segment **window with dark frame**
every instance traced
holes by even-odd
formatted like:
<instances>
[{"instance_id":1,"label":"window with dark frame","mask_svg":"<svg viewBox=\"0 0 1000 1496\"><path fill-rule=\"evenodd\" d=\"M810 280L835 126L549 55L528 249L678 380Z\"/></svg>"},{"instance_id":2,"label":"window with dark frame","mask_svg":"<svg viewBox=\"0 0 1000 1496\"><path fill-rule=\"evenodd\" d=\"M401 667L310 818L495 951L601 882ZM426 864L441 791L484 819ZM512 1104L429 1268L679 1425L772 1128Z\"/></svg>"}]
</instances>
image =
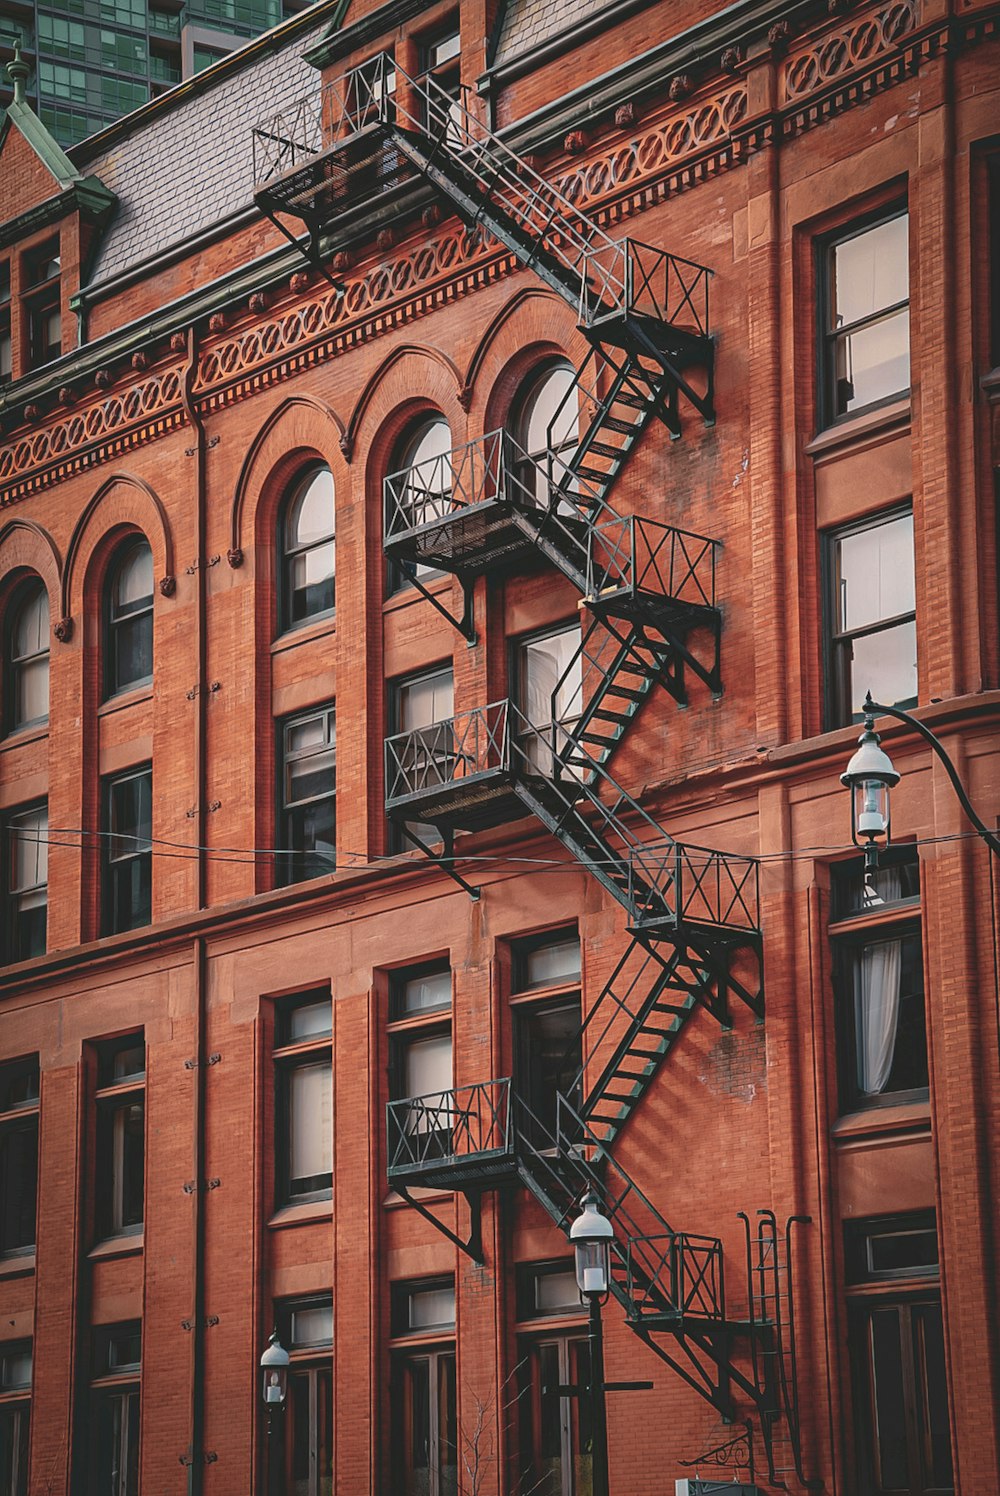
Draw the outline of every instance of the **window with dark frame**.
<instances>
[{"instance_id":1,"label":"window with dark frame","mask_svg":"<svg viewBox=\"0 0 1000 1496\"><path fill-rule=\"evenodd\" d=\"M848 1292L848 1328L853 1396L858 1489L876 1496L948 1496L954 1491L949 1420L946 1357L934 1212L852 1221L845 1224L846 1259L851 1286Z\"/></svg>"},{"instance_id":2,"label":"window with dark frame","mask_svg":"<svg viewBox=\"0 0 1000 1496\"><path fill-rule=\"evenodd\" d=\"M151 923L152 893L152 766L145 765L104 781L102 855L103 935L111 935L142 927Z\"/></svg>"},{"instance_id":3,"label":"window with dark frame","mask_svg":"<svg viewBox=\"0 0 1000 1496\"><path fill-rule=\"evenodd\" d=\"M518 1322L555 1317L581 1317L585 1311L577 1282L574 1261L570 1257L542 1263L534 1262L519 1264L516 1271L517 1318Z\"/></svg>"},{"instance_id":4,"label":"window with dark frame","mask_svg":"<svg viewBox=\"0 0 1000 1496\"><path fill-rule=\"evenodd\" d=\"M139 1450L141 1395L141 1322L135 1321L95 1328L89 1418L86 1432L88 1441L88 1475L87 1496L139 1496Z\"/></svg>"},{"instance_id":5,"label":"window with dark frame","mask_svg":"<svg viewBox=\"0 0 1000 1496\"><path fill-rule=\"evenodd\" d=\"M47 590L39 577L30 577L18 588L11 602L6 621L5 680L5 718L7 733L47 722L49 709L49 606Z\"/></svg>"},{"instance_id":6,"label":"window with dark frame","mask_svg":"<svg viewBox=\"0 0 1000 1496\"><path fill-rule=\"evenodd\" d=\"M592 1439L587 1398L559 1396L560 1385L587 1386L590 1373L589 1343L585 1335L568 1332L523 1336L519 1343L518 1372L518 1395L523 1489L546 1492L546 1496L588 1496L593 1487Z\"/></svg>"},{"instance_id":7,"label":"window with dark frame","mask_svg":"<svg viewBox=\"0 0 1000 1496\"><path fill-rule=\"evenodd\" d=\"M929 1094L918 867L915 849L902 846L888 850L879 868L866 879L861 859L831 869L831 921L829 929L833 959L842 1112L924 1098Z\"/></svg>"},{"instance_id":8,"label":"window with dark frame","mask_svg":"<svg viewBox=\"0 0 1000 1496\"><path fill-rule=\"evenodd\" d=\"M568 360L561 359L543 365L531 373L514 404L511 422L516 442L527 458L515 466L514 479L518 498L532 500L541 508L549 508L551 483L571 482L566 467L576 448L579 437L579 407L571 392L577 375ZM571 512L574 506L562 499L558 507L559 512Z\"/></svg>"},{"instance_id":9,"label":"window with dark frame","mask_svg":"<svg viewBox=\"0 0 1000 1496\"><path fill-rule=\"evenodd\" d=\"M273 1057L275 1078L275 1175L276 1207L328 1198L332 1196L333 1134L332 1052L332 1002L329 990L322 988L280 999L276 1005Z\"/></svg>"},{"instance_id":10,"label":"window with dark frame","mask_svg":"<svg viewBox=\"0 0 1000 1496\"><path fill-rule=\"evenodd\" d=\"M30 1418L32 1379L32 1345L31 1340L0 1342L0 1491L5 1496L27 1496L28 1482Z\"/></svg>"},{"instance_id":11,"label":"window with dark frame","mask_svg":"<svg viewBox=\"0 0 1000 1496\"><path fill-rule=\"evenodd\" d=\"M390 687L390 723L393 734L410 734L405 742L396 744L388 769L387 797L400 797L433 788L451 780L454 763L454 691L452 666L447 664L395 682ZM434 825L408 820L404 823L410 832L428 845L439 842L439 835ZM399 826L394 824L391 829L391 844L394 850L411 850L413 845Z\"/></svg>"},{"instance_id":12,"label":"window with dark frame","mask_svg":"<svg viewBox=\"0 0 1000 1496\"><path fill-rule=\"evenodd\" d=\"M435 83L454 101L444 133L449 142L459 148L466 143L466 134L463 128L464 120L461 110L462 94L461 71L461 46L458 19L456 15L444 28L424 40L420 48L421 73L432 76ZM435 117L426 122L432 130L440 123Z\"/></svg>"},{"instance_id":13,"label":"window with dark frame","mask_svg":"<svg viewBox=\"0 0 1000 1496\"><path fill-rule=\"evenodd\" d=\"M335 710L333 705L315 709L285 720L279 726L279 794L280 816L277 844L286 851L275 859L276 883L286 885L334 872L336 867L336 739Z\"/></svg>"},{"instance_id":14,"label":"window with dark frame","mask_svg":"<svg viewBox=\"0 0 1000 1496\"><path fill-rule=\"evenodd\" d=\"M438 412L423 417L404 434L389 465L390 475L408 472L409 478L400 495L410 528L430 522L450 509L451 469L447 459L453 445L448 421ZM418 562L404 569L397 561L390 561L388 571L388 592L394 594L410 587L414 575L425 581L443 575L437 568Z\"/></svg>"},{"instance_id":15,"label":"window with dark frame","mask_svg":"<svg viewBox=\"0 0 1000 1496\"><path fill-rule=\"evenodd\" d=\"M581 630L578 621L548 629L540 633L513 641L512 671L518 707L527 726L521 731L519 745L528 771L551 778L570 745L570 735L580 715L582 706L582 665L580 656Z\"/></svg>"},{"instance_id":16,"label":"window with dark frame","mask_svg":"<svg viewBox=\"0 0 1000 1496\"><path fill-rule=\"evenodd\" d=\"M35 1249L38 1171L39 1097L39 1067L37 1054L5 1062L0 1067L0 1258L31 1254Z\"/></svg>"},{"instance_id":17,"label":"window with dark frame","mask_svg":"<svg viewBox=\"0 0 1000 1496\"><path fill-rule=\"evenodd\" d=\"M94 1198L95 1205L94 1222L96 1241L138 1234L144 1225L145 1100L146 1054L143 1032L139 1032L96 1043Z\"/></svg>"},{"instance_id":18,"label":"window with dark frame","mask_svg":"<svg viewBox=\"0 0 1000 1496\"><path fill-rule=\"evenodd\" d=\"M5 961L16 962L44 954L46 949L48 848L48 811L46 803L10 811L3 819L4 857L5 872L3 889L6 907L5 930Z\"/></svg>"},{"instance_id":19,"label":"window with dark frame","mask_svg":"<svg viewBox=\"0 0 1000 1496\"><path fill-rule=\"evenodd\" d=\"M334 479L329 467L321 465L309 469L298 481L284 507L280 523L281 579L280 609L282 633L297 628L313 619L331 615L335 609L335 580L336 560Z\"/></svg>"},{"instance_id":20,"label":"window with dark frame","mask_svg":"<svg viewBox=\"0 0 1000 1496\"><path fill-rule=\"evenodd\" d=\"M108 573L105 639L105 696L110 697L152 681L153 672L153 561L151 549L145 539L133 537L118 552Z\"/></svg>"},{"instance_id":21,"label":"window with dark frame","mask_svg":"<svg viewBox=\"0 0 1000 1496\"><path fill-rule=\"evenodd\" d=\"M409 1138L419 1137L421 1156L442 1156L450 1150L449 1099L454 1086L452 1042L452 972L447 962L438 961L408 968L391 974L389 992L389 1100L394 1101L418 1100L420 1104L406 1110L405 1120L396 1119L398 1132Z\"/></svg>"},{"instance_id":22,"label":"window with dark frame","mask_svg":"<svg viewBox=\"0 0 1000 1496\"><path fill-rule=\"evenodd\" d=\"M333 1388L332 1360L333 1324L332 1296L329 1292L281 1302L275 1306L275 1317L280 1339L290 1355L286 1412L281 1422L284 1437L283 1462L285 1482L284 1489L296 1496L333 1496L332 1452Z\"/></svg>"},{"instance_id":23,"label":"window with dark frame","mask_svg":"<svg viewBox=\"0 0 1000 1496\"><path fill-rule=\"evenodd\" d=\"M393 1448L394 1490L401 1496L453 1496L458 1488L459 1465L455 1339L455 1295L453 1278L391 1285L391 1366L390 1413Z\"/></svg>"},{"instance_id":24,"label":"window with dark frame","mask_svg":"<svg viewBox=\"0 0 1000 1496\"><path fill-rule=\"evenodd\" d=\"M865 694L870 690L874 700L907 708L917 703L917 636L916 632L913 522L911 508L865 518L824 536L827 555L829 664L828 727L832 728L862 719Z\"/></svg>"},{"instance_id":25,"label":"window with dark frame","mask_svg":"<svg viewBox=\"0 0 1000 1496\"><path fill-rule=\"evenodd\" d=\"M821 334L821 411L824 425L908 392L910 383L909 354L909 257L907 212L898 206L850 225L819 242L819 266Z\"/></svg>"},{"instance_id":26,"label":"window with dark frame","mask_svg":"<svg viewBox=\"0 0 1000 1496\"><path fill-rule=\"evenodd\" d=\"M43 366L60 357L62 336L61 313L61 264L58 240L53 240L25 255L24 268L25 300L27 315L29 367L35 369Z\"/></svg>"},{"instance_id":27,"label":"window with dark frame","mask_svg":"<svg viewBox=\"0 0 1000 1496\"><path fill-rule=\"evenodd\" d=\"M559 1115L559 1095L577 1106L582 1066L581 950L578 932L571 930L551 931L516 942L512 949L512 984L511 1003L514 1070L513 1093L520 1115L520 1125L537 1148L555 1147L559 1120L564 1128L573 1124L568 1114Z\"/></svg>"},{"instance_id":28,"label":"window with dark frame","mask_svg":"<svg viewBox=\"0 0 1000 1496\"><path fill-rule=\"evenodd\" d=\"M11 273L9 260L0 260L0 386L10 383L13 375L11 320Z\"/></svg>"}]
</instances>

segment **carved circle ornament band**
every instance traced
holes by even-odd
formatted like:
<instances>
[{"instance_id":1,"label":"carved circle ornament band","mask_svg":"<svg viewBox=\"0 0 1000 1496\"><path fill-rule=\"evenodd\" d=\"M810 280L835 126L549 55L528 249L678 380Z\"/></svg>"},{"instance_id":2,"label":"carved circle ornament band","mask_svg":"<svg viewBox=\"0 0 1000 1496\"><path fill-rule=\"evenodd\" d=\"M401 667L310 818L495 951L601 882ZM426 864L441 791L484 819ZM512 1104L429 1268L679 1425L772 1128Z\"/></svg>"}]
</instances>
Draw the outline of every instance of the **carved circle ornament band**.
<instances>
[{"instance_id":1,"label":"carved circle ornament band","mask_svg":"<svg viewBox=\"0 0 1000 1496\"><path fill-rule=\"evenodd\" d=\"M313 362L375 336L397 324L383 318L387 307L411 299L398 310L404 321L433 309L441 296L455 295L456 287L435 284L460 273L492 279L517 266L492 239L459 226L431 244L423 243L363 271L341 292L329 291L204 350L199 360L193 387L212 409L276 379L293 376ZM93 465L183 423L181 370L172 367L0 447L0 505L7 505L81 467ZM724 149L748 113L747 85L742 80L554 179L566 198L613 223L643 204L625 199L599 211L597 204L631 186L645 188L689 160L697 164L713 148ZM919 22L919 0L897 0L892 4L846 23L783 60L781 85L783 101L793 105L892 50ZM672 192L702 179L693 166L691 175L669 183ZM174 353L185 349L183 333L169 339Z\"/></svg>"}]
</instances>

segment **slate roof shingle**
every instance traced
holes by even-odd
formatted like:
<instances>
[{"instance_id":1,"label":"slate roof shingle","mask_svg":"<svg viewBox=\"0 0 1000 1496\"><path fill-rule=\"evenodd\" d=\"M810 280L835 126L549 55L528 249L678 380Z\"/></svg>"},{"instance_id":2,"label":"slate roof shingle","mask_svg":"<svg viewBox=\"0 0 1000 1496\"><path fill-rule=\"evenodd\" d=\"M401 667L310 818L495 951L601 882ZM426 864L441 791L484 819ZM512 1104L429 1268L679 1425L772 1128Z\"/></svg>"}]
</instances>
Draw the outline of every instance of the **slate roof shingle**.
<instances>
[{"instance_id":1,"label":"slate roof shingle","mask_svg":"<svg viewBox=\"0 0 1000 1496\"><path fill-rule=\"evenodd\" d=\"M503 23L493 66L498 66L553 37L576 22L592 15L601 8L602 0L510 0Z\"/></svg>"}]
</instances>

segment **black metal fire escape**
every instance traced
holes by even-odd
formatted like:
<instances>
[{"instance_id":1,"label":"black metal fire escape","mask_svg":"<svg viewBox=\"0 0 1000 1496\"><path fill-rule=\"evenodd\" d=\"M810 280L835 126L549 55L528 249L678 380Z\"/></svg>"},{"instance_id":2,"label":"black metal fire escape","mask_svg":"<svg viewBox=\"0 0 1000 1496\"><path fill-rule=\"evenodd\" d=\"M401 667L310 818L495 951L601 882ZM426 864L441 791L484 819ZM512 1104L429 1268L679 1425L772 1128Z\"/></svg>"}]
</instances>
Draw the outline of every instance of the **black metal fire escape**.
<instances>
[{"instance_id":1,"label":"black metal fire escape","mask_svg":"<svg viewBox=\"0 0 1000 1496\"><path fill-rule=\"evenodd\" d=\"M479 1254L478 1203L482 1190L521 1181L565 1232L584 1193L595 1189L615 1227L613 1290L634 1332L727 1419L748 1402L760 1431L772 1485L785 1486L779 1445L790 1450L787 1472L802 1477L795 1367L790 1243L768 1214L747 1243L747 1311L732 1318L727 1306L721 1241L673 1230L617 1162L610 1149L699 1006L727 1027L734 998L763 1018L757 862L678 842L610 775L608 760L655 688L686 705L689 674L720 695L720 616L715 596L716 541L613 508L608 495L648 424L657 419L678 439L682 399L713 423L713 360L707 269L631 239L613 240L429 75L416 81L379 56L254 131L256 201L276 222L293 215L307 226L312 254L360 194L385 192L410 175L433 183L466 221L495 237L573 306L591 349L564 398L584 418L574 448L531 455L502 430L385 480L385 549L420 585L419 563L443 569L462 581L467 606L452 622L469 636L475 577L541 553L579 590L587 621L576 656L553 693L552 720L538 725L509 698L386 740L386 808L392 818L434 824L443 849L424 848L455 876L455 833L497 825L530 811L627 912L630 943L584 1023L576 1044L586 1058L573 1097L558 1096L554 1126L543 1124L503 1079L389 1105L389 1180L406 1193L416 1183L464 1190L472 1207L473 1231L463 1250ZM556 710L571 685L572 709Z\"/></svg>"}]
</instances>

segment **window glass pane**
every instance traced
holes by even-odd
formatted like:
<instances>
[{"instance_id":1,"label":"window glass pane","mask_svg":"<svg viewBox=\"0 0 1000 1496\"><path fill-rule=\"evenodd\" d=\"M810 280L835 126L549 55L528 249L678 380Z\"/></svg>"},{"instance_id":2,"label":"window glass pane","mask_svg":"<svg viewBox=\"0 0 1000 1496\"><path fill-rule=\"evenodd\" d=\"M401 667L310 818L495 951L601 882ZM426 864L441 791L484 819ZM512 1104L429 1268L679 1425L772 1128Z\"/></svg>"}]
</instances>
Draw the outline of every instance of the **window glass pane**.
<instances>
[{"instance_id":1,"label":"window glass pane","mask_svg":"<svg viewBox=\"0 0 1000 1496\"><path fill-rule=\"evenodd\" d=\"M151 818L151 774L145 773L114 782L111 787L111 856L127 858L150 850Z\"/></svg>"},{"instance_id":2,"label":"window glass pane","mask_svg":"<svg viewBox=\"0 0 1000 1496\"><path fill-rule=\"evenodd\" d=\"M310 1407L311 1379L309 1373L297 1373L293 1371L288 1378L288 1405L285 1414L288 1430L289 1445L287 1462L289 1474L287 1485L288 1496L312 1496L310 1488L310 1440L311 1428Z\"/></svg>"},{"instance_id":3,"label":"window glass pane","mask_svg":"<svg viewBox=\"0 0 1000 1496\"><path fill-rule=\"evenodd\" d=\"M853 969L857 1086L862 1097L926 1087L928 1080L920 934L910 933L893 939L868 942L855 953Z\"/></svg>"},{"instance_id":4,"label":"window glass pane","mask_svg":"<svg viewBox=\"0 0 1000 1496\"><path fill-rule=\"evenodd\" d=\"M325 746L327 741L327 722L325 713L291 722L286 727L286 754L297 755L317 750Z\"/></svg>"},{"instance_id":5,"label":"window glass pane","mask_svg":"<svg viewBox=\"0 0 1000 1496\"><path fill-rule=\"evenodd\" d=\"M581 970L580 940L575 935L527 951L524 961L525 986L530 987L549 985L561 981L574 981L579 979Z\"/></svg>"},{"instance_id":6,"label":"window glass pane","mask_svg":"<svg viewBox=\"0 0 1000 1496\"><path fill-rule=\"evenodd\" d=\"M579 1310L581 1306L581 1298L574 1270L568 1269L564 1271L538 1273L535 1278L535 1307L539 1313L552 1313L562 1310Z\"/></svg>"},{"instance_id":7,"label":"window glass pane","mask_svg":"<svg viewBox=\"0 0 1000 1496\"><path fill-rule=\"evenodd\" d=\"M581 1492L593 1489L592 1442L589 1401L584 1398L575 1398L571 1400L570 1416L572 1421L572 1452L575 1489ZM569 1345L570 1379L573 1384L581 1386L589 1385L590 1375L590 1356L588 1343L584 1341L571 1341Z\"/></svg>"},{"instance_id":8,"label":"window glass pane","mask_svg":"<svg viewBox=\"0 0 1000 1496\"><path fill-rule=\"evenodd\" d=\"M845 334L836 340L835 351L837 391L837 415L861 408L909 388L909 310L904 309Z\"/></svg>"},{"instance_id":9,"label":"window glass pane","mask_svg":"<svg viewBox=\"0 0 1000 1496\"><path fill-rule=\"evenodd\" d=\"M7 1391L29 1388L32 1380L32 1346L23 1344L8 1348L0 1348L2 1355L0 1362L2 1366L2 1390Z\"/></svg>"},{"instance_id":10,"label":"window glass pane","mask_svg":"<svg viewBox=\"0 0 1000 1496\"><path fill-rule=\"evenodd\" d=\"M332 796L335 789L335 751L331 748L320 751L294 761L288 767L288 804L293 805L311 800L321 796Z\"/></svg>"},{"instance_id":11,"label":"window glass pane","mask_svg":"<svg viewBox=\"0 0 1000 1496\"><path fill-rule=\"evenodd\" d=\"M412 1291L409 1296L409 1328L413 1330L422 1330L454 1326L455 1320L455 1291L453 1285L440 1285Z\"/></svg>"},{"instance_id":12,"label":"window glass pane","mask_svg":"<svg viewBox=\"0 0 1000 1496\"><path fill-rule=\"evenodd\" d=\"M33 587L30 594L21 604L17 612L13 629L13 652L16 658L22 658L46 651L48 646L48 610L47 595L43 586Z\"/></svg>"},{"instance_id":13,"label":"window glass pane","mask_svg":"<svg viewBox=\"0 0 1000 1496\"><path fill-rule=\"evenodd\" d=\"M48 653L16 667L14 683L13 725L18 726L28 723L41 721L48 717L49 703L49 658Z\"/></svg>"},{"instance_id":14,"label":"window glass pane","mask_svg":"<svg viewBox=\"0 0 1000 1496\"><path fill-rule=\"evenodd\" d=\"M893 1308L873 1313L870 1324L876 1453L881 1486L883 1490L909 1489L906 1454L906 1429L901 1348L900 1341L899 1311Z\"/></svg>"},{"instance_id":15,"label":"window glass pane","mask_svg":"<svg viewBox=\"0 0 1000 1496\"><path fill-rule=\"evenodd\" d=\"M580 1001L574 1001L545 1007L519 1006L515 1014L516 1065L515 1069L516 1093L526 1104L528 1112L524 1124L538 1146L549 1146L555 1136L557 1117L557 1093L575 1101L582 1062Z\"/></svg>"},{"instance_id":16,"label":"window glass pane","mask_svg":"<svg viewBox=\"0 0 1000 1496\"><path fill-rule=\"evenodd\" d=\"M329 1036L332 1030L332 1002L327 998L317 1002L295 1006L289 1011L287 1039L291 1042L299 1042L310 1038Z\"/></svg>"},{"instance_id":17,"label":"window glass pane","mask_svg":"<svg viewBox=\"0 0 1000 1496\"><path fill-rule=\"evenodd\" d=\"M38 1123L36 1116L0 1129L0 1254L23 1251L35 1243L38 1133Z\"/></svg>"},{"instance_id":18,"label":"window glass pane","mask_svg":"<svg viewBox=\"0 0 1000 1496\"><path fill-rule=\"evenodd\" d=\"M845 326L908 298L908 215L904 214L845 240L834 247L833 256L835 326Z\"/></svg>"},{"instance_id":19,"label":"window glass pane","mask_svg":"<svg viewBox=\"0 0 1000 1496\"><path fill-rule=\"evenodd\" d=\"M853 713L856 718L862 716L866 691L871 691L874 699L889 705L914 704L917 697L917 650L916 623L911 621L873 634L855 637L852 643L850 698Z\"/></svg>"},{"instance_id":20,"label":"window glass pane","mask_svg":"<svg viewBox=\"0 0 1000 1496\"><path fill-rule=\"evenodd\" d=\"M453 715L453 677L451 669L445 669L411 682L402 683L399 688L399 731L410 731L450 719Z\"/></svg>"},{"instance_id":21,"label":"window glass pane","mask_svg":"<svg viewBox=\"0 0 1000 1496\"><path fill-rule=\"evenodd\" d=\"M335 520L333 476L328 467L317 470L308 480L305 487L293 503L289 514L288 545L290 549L314 545L319 541L333 537Z\"/></svg>"},{"instance_id":22,"label":"window glass pane","mask_svg":"<svg viewBox=\"0 0 1000 1496\"><path fill-rule=\"evenodd\" d=\"M895 1274L902 1271L936 1267L938 1263L938 1249L936 1232L933 1228L909 1231L891 1230L872 1233L869 1238L869 1270L874 1275Z\"/></svg>"},{"instance_id":23,"label":"window glass pane","mask_svg":"<svg viewBox=\"0 0 1000 1496\"><path fill-rule=\"evenodd\" d=\"M530 641L523 646L524 684L524 707L531 724L543 725L555 720L566 721L579 712L582 686L579 659L567 677L566 672L580 645L580 631L577 625L542 639Z\"/></svg>"},{"instance_id":24,"label":"window glass pane","mask_svg":"<svg viewBox=\"0 0 1000 1496\"><path fill-rule=\"evenodd\" d=\"M39 1099L39 1078L38 1059L14 1062L0 1068L0 1113L21 1107L34 1105Z\"/></svg>"},{"instance_id":25,"label":"window glass pane","mask_svg":"<svg viewBox=\"0 0 1000 1496\"><path fill-rule=\"evenodd\" d=\"M13 1496L27 1496L30 1406L27 1402L0 1406L0 1490Z\"/></svg>"},{"instance_id":26,"label":"window glass pane","mask_svg":"<svg viewBox=\"0 0 1000 1496\"><path fill-rule=\"evenodd\" d=\"M407 1410L410 1435L407 1453L407 1471L406 1496L429 1496L430 1444L430 1362L426 1359L407 1361L405 1369Z\"/></svg>"},{"instance_id":27,"label":"window glass pane","mask_svg":"<svg viewBox=\"0 0 1000 1496\"><path fill-rule=\"evenodd\" d=\"M46 885L47 881L48 840L48 809L40 808L17 816L11 823L11 892L16 893Z\"/></svg>"},{"instance_id":28,"label":"window glass pane","mask_svg":"<svg viewBox=\"0 0 1000 1496\"><path fill-rule=\"evenodd\" d=\"M914 1344L914 1363L917 1369L918 1385L917 1421L921 1437L922 1484L925 1489L951 1490L954 1480L950 1443L945 1350L941 1304L915 1304L912 1313Z\"/></svg>"},{"instance_id":29,"label":"window glass pane","mask_svg":"<svg viewBox=\"0 0 1000 1496\"><path fill-rule=\"evenodd\" d=\"M300 1189L322 1188L329 1184L332 1171L332 1071L330 1061L318 1064L297 1066L289 1074L289 1175L294 1188L297 1183Z\"/></svg>"},{"instance_id":30,"label":"window glass pane","mask_svg":"<svg viewBox=\"0 0 1000 1496\"><path fill-rule=\"evenodd\" d=\"M113 590L113 607L116 618L152 604L153 592L153 563L151 550L148 544L141 543L130 550L117 570Z\"/></svg>"},{"instance_id":31,"label":"window glass pane","mask_svg":"<svg viewBox=\"0 0 1000 1496\"><path fill-rule=\"evenodd\" d=\"M144 1076L145 1071L145 1045L141 1039L115 1048L112 1057L110 1080L115 1081Z\"/></svg>"},{"instance_id":32,"label":"window glass pane","mask_svg":"<svg viewBox=\"0 0 1000 1496\"><path fill-rule=\"evenodd\" d=\"M106 1368L110 1372L140 1367L141 1362L141 1325L133 1324L114 1331L108 1336L107 1347Z\"/></svg>"},{"instance_id":33,"label":"window glass pane","mask_svg":"<svg viewBox=\"0 0 1000 1496\"><path fill-rule=\"evenodd\" d=\"M837 559L839 631L848 633L879 621L914 612L915 607L913 513L907 513L839 538Z\"/></svg>"},{"instance_id":34,"label":"window glass pane","mask_svg":"<svg viewBox=\"0 0 1000 1496\"><path fill-rule=\"evenodd\" d=\"M332 1343L333 1319L332 1303L305 1306L291 1311L291 1342L293 1348L315 1345L324 1345Z\"/></svg>"},{"instance_id":35,"label":"window glass pane","mask_svg":"<svg viewBox=\"0 0 1000 1496\"><path fill-rule=\"evenodd\" d=\"M425 974L407 979L401 983L399 1007L402 1014L411 1014L450 1006L452 997L452 982L450 968L441 971Z\"/></svg>"},{"instance_id":36,"label":"window glass pane","mask_svg":"<svg viewBox=\"0 0 1000 1496\"><path fill-rule=\"evenodd\" d=\"M574 447L578 438L578 409L576 401L567 397L575 379L575 372L569 364L559 364L545 372L528 395L524 405L521 430L519 434L522 445L531 457L540 457L548 451L560 452L565 447Z\"/></svg>"},{"instance_id":37,"label":"window glass pane","mask_svg":"<svg viewBox=\"0 0 1000 1496\"><path fill-rule=\"evenodd\" d=\"M141 1224L143 1220L144 1146L144 1105L140 1100L115 1109L113 1131L113 1211L111 1225L113 1231L122 1231Z\"/></svg>"},{"instance_id":38,"label":"window glass pane","mask_svg":"<svg viewBox=\"0 0 1000 1496\"><path fill-rule=\"evenodd\" d=\"M430 1098L430 1104L434 1104L433 1097L452 1088L452 1045L450 1033L411 1042L406 1046L404 1073L405 1096Z\"/></svg>"},{"instance_id":39,"label":"window glass pane","mask_svg":"<svg viewBox=\"0 0 1000 1496\"><path fill-rule=\"evenodd\" d=\"M878 869L865 874L860 864L852 864L849 868L834 869L832 877L834 912L837 919L920 899L919 868L916 859L893 864L890 860L892 853L887 851L883 856Z\"/></svg>"},{"instance_id":40,"label":"window glass pane","mask_svg":"<svg viewBox=\"0 0 1000 1496\"><path fill-rule=\"evenodd\" d=\"M439 1489L440 1496L458 1496L458 1445L457 1422L456 1363L454 1354L442 1354L437 1357L438 1385L437 1390Z\"/></svg>"}]
</instances>

